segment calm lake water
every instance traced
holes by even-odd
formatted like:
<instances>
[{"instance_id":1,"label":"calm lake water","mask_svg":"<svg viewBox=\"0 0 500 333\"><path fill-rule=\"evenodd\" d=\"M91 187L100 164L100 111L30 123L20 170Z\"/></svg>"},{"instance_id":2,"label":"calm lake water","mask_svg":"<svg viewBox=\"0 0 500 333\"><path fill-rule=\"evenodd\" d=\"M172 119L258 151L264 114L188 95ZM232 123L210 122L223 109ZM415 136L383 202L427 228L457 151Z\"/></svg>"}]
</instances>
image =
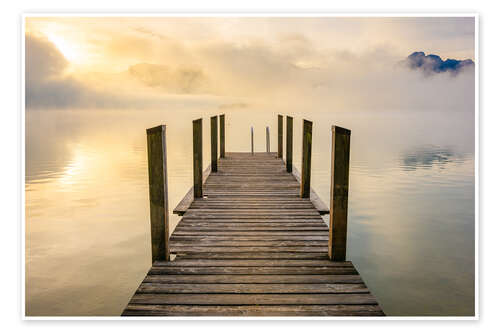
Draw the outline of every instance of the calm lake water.
<instances>
[{"instance_id":1,"label":"calm lake water","mask_svg":"<svg viewBox=\"0 0 500 333\"><path fill-rule=\"evenodd\" d=\"M215 108L203 111L168 112L157 110L54 110L26 111L26 315L119 315L151 266L146 140L145 129L162 123L167 125L169 200L170 212L192 185L192 119L204 117L204 164L209 164L209 117L223 112ZM328 203L330 183L330 127L334 124L352 129L348 238L348 260L352 260L387 315L474 315L474 113L416 112L294 113L294 164L300 169L302 121L304 117L313 121L312 187ZM226 151L250 151L250 126L254 126L256 151L265 151L265 125L271 128L271 149L276 152L277 113L247 109L223 111L226 115ZM171 214L172 231L180 218Z\"/></svg>"}]
</instances>

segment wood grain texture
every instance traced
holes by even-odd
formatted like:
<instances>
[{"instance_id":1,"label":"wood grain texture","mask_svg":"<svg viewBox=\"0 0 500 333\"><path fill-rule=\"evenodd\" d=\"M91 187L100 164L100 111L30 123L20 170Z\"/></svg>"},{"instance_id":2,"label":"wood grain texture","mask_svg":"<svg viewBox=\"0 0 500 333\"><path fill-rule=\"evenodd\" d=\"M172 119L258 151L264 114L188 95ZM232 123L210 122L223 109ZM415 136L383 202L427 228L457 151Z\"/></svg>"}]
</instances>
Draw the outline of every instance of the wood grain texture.
<instances>
[{"instance_id":1,"label":"wood grain texture","mask_svg":"<svg viewBox=\"0 0 500 333\"><path fill-rule=\"evenodd\" d=\"M219 141L220 145L220 158L225 158L225 115L223 114L219 116L220 124L220 131L219 129L220 137Z\"/></svg>"},{"instance_id":2,"label":"wood grain texture","mask_svg":"<svg viewBox=\"0 0 500 333\"><path fill-rule=\"evenodd\" d=\"M157 260L153 265L123 312L123 316L380 316L385 315L352 263L348 261L331 261L328 256L329 240L329 230L311 198L301 198L299 183L294 174L287 172L285 162L274 153L253 153L226 153L226 157L218 161L217 173L211 173L203 184L204 197L192 200L170 238L170 251L176 256L174 261Z\"/></svg>"},{"instance_id":3,"label":"wood grain texture","mask_svg":"<svg viewBox=\"0 0 500 333\"><path fill-rule=\"evenodd\" d=\"M203 166L203 149L202 144L203 132L202 119L198 119L193 121L193 194L194 198L201 198L203 195L202 189L203 179L202 164Z\"/></svg>"},{"instance_id":4,"label":"wood grain texture","mask_svg":"<svg viewBox=\"0 0 500 333\"><path fill-rule=\"evenodd\" d=\"M148 167L149 181L150 217L152 258L152 262L159 260L169 260L169 224L168 220L169 216L168 209L167 155L166 148L166 125L161 125L156 127L148 129L147 134Z\"/></svg>"}]
</instances>

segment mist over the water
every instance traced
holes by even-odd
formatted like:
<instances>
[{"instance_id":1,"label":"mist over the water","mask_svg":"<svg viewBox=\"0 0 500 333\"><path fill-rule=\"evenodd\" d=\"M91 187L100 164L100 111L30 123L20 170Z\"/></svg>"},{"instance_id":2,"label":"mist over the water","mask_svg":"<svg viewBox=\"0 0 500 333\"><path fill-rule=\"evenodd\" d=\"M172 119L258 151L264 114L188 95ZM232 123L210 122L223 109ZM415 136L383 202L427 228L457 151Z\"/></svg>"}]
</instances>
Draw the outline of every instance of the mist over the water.
<instances>
[{"instance_id":1,"label":"mist over the water","mask_svg":"<svg viewBox=\"0 0 500 333\"><path fill-rule=\"evenodd\" d=\"M209 165L209 116L226 113L226 151L250 151L250 126L254 126L256 151L265 151L265 127L271 126L271 151L277 151L277 113L294 117L294 165L300 170L302 119L313 120L312 187L328 203L330 184L331 125L352 129L347 253L387 315L474 315L474 225L475 90L474 17L356 18L116 18L94 17L50 18L36 17L26 19L26 170L26 309L28 315L119 315L151 265L146 142L145 128L167 124L169 207L173 209L192 184L192 119L204 117L204 165ZM178 221L178 216L170 215L171 231Z\"/></svg>"}]
</instances>

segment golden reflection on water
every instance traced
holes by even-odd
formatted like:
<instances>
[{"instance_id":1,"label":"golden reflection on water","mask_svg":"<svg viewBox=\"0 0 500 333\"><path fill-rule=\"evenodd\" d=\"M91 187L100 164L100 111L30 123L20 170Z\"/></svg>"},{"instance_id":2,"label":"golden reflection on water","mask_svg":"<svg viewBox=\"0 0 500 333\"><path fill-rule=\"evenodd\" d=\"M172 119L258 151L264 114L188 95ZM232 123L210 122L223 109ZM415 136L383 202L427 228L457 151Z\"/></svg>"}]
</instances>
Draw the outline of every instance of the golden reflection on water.
<instances>
[{"instance_id":1,"label":"golden reflection on water","mask_svg":"<svg viewBox=\"0 0 500 333\"><path fill-rule=\"evenodd\" d=\"M191 120L204 116L204 165L209 163L209 116L220 113L216 110L197 111L189 110L175 114L158 110L144 111L51 111L27 111L26 122L26 307L27 315L119 315L150 266L149 210L145 129L163 123L167 124L169 207L171 212L191 185L192 169ZM388 315L471 315L474 302L474 191L473 128L468 115L450 120L449 115L392 115L307 113L305 117L314 121L312 185L326 203L329 195L330 149L330 125L335 124L352 129L348 251L348 259L353 261ZM253 111L226 112L226 151L250 151L250 126L254 125L256 151L265 151L265 126L271 126L271 149L276 152L276 118L274 113ZM294 124L294 162L300 171L302 114L296 112ZM179 219L172 214L170 220L172 231ZM445 125L459 130L450 132Z\"/></svg>"}]
</instances>

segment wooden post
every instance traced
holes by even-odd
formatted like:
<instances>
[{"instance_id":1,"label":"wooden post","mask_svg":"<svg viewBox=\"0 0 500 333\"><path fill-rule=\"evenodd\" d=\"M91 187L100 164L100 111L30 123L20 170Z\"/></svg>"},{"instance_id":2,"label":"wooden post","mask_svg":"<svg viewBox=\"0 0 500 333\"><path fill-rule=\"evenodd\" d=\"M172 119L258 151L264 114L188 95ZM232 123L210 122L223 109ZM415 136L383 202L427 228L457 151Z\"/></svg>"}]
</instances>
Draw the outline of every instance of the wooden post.
<instances>
[{"instance_id":1,"label":"wooden post","mask_svg":"<svg viewBox=\"0 0 500 333\"><path fill-rule=\"evenodd\" d=\"M217 134L218 130L217 125L217 116L213 116L212 118L211 116L211 171L213 172L217 172L217 161L218 157L217 144Z\"/></svg>"},{"instance_id":2,"label":"wooden post","mask_svg":"<svg viewBox=\"0 0 500 333\"><path fill-rule=\"evenodd\" d=\"M225 115L223 114L219 116L220 124L220 158L225 158Z\"/></svg>"},{"instance_id":3,"label":"wooden post","mask_svg":"<svg viewBox=\"0 0 500 333\"><path fill-rule=\"evenodd\" d=\"M194 198L200 198L203 196L202 191L202 185L203 173L202 166L203 162L202 133L202 118L193 121L193 172L194 186L193 184L194 192Z\"/></svg>"},{"instance_id":4,"label":"wooden post","mask_svg":"<svg viewBox=\"0 0 500 333\"><path fill-rule=\"evenodd\" d=\"M270 127L266 126L266 152L269 153L270 153L270 141L269 132L269 128Z\"/></svg>"},{"instance_id":5,"label":"wooden post","mask_svg":"<svg viewBox=\"0 0 500 333\"><path fill-rule=\"evenodd\" d=\"M331 184L330 197L330 214L329 237L329 256L332 261L345 261L346 257L347 223L348 205L349 158L350 154L350 139L351 131L347 129L335 126L332 126Z\"/></svg>"},{"instance_id":6,"label":"wooden post","mask_svg":"<svg viewBox=\"0 0 500 333\"><path fill-rule=\"evenodd\" d=\"M168 242L169 238L168 192L167 171L166 134L166 125L161 125L153 128L147 129L147 140L148 162L150 210L151 238L152 256L152 262L159 260L165 261L170 259Z\"/></svg>"},{"instance_id":7,"label":"wooden post","mask_svg":"<svg viewBox=\"0 0 500 333\"><path fill-rule=\"evenodd\" d=\"M253 156L254 153L254 140L253 125L251 128L251 152Z\"/></svg>"},{"instance_id":8,"label":"wooden post","mask_svg":"<svg viewBox=\"0 0 500 333\"><path fill-rule=\"evenodd\" d=\"M287 172L291 173L292 171L293 146L293 118L289 116L287 116L286 121L287 130L286 137L286 166Z\"/></svg>"},{"instance_id":9,"label":"wooden post","mask_svg":"<svg viewBox=\"0 0 500 333\"><path fill-rule=\"evenodd\" d=\"M312 140L312 122L307 120L303 120L303 137L302 160L301 182L300 193L302 198L309 198L310 196L311 167Z\"/></svg>"},{"instance_id":10,"label":"wooden post","mask_svg":"<svg viewBox=\"0 0 500 333\"><path fill-rule=\"evenodd\" d=\"M283 117L282 115L278 115L278 158L283 158Z\"/></svg>"}]
</instances>

